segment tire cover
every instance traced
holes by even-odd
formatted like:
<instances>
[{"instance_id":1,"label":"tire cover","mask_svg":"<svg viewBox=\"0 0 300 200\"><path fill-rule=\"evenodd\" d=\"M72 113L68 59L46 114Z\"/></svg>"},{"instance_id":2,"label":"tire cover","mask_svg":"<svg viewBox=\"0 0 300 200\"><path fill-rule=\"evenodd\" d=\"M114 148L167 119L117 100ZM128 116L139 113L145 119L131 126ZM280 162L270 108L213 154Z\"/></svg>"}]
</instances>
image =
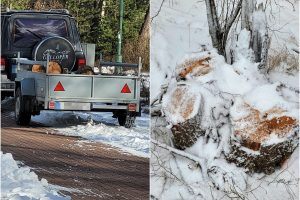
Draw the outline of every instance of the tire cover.
<instances>
[{"instance_id":1,"label":"tire cover","mask_svg":"<svg viewBox=\"0 0 300 200\"><path fill-rule=\"evenodd\" d=\"M64 38L60 37L50 37L45 39L38 43L36 47L33 50L33 59L36 61L46 61L47 59L47 53L49 52L50 57L50 61L55 61L59 63L62 67L63 68L67 68L70 72L73 68L76 60L74 48L70 42Z\"/></svg>"}]
</instances>

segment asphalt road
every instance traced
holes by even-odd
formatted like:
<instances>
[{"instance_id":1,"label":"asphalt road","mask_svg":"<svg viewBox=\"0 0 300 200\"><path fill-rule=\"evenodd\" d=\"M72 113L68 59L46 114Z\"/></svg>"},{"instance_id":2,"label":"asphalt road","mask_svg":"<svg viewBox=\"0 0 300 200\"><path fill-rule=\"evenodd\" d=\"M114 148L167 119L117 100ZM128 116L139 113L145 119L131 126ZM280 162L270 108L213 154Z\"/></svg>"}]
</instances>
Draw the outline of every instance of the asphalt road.
<instances>
[{"instance_id":1,"label":"asphalt road","mask_svg":"<svg viewBox=\"0 0 300 200\"><path fill-rule=\"evenodd\" d=\"M41 124L32 123L27 127L21 127L16 124L13 117L14 113L9 110L1 110L1 144L3 153L12 153L15 160L23 162L27 166L31 167L36 174L41 178L47 179L50 184L61 186L69 189L59 191L62 193L70 196L74 199L89 199L93 200L98 199L127 199L131 200L140 199L149 199L149 159L135 156L127 154L111 146L100 143L92 143L77 137L72 137L59 135L50 127L46 127Z\"/></svg>"}]
</instances>

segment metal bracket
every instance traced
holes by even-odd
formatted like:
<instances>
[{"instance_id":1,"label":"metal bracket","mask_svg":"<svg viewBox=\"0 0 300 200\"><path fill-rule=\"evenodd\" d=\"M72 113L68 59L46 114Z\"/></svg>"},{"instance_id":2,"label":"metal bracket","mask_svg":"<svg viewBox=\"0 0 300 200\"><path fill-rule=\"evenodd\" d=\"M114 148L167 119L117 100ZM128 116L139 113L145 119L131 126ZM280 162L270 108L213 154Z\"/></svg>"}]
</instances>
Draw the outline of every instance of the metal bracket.
<instances>
[{"instance_id":1,"label":"metal bracket","mask_svg":"<svg viewBox=\"0 0 300 200\"><path fill-rule=\"evenodd\" d=\"M18 54L18 56L16 60L17 66L17 71L20 71L21 69L21 64L25 64L30 65L37 64L45 66L48 66L50 56L48 52L47 55L47 61L36 61L25 59L20 57L20 52L18 52L17 56Z\"/></svg>"},{"instance_id":2,"label":"metal bracket","mask_svg":"<svg viewBox=\"0 0 300 200\"><path fill-rule=\"evenodd\" d=\"M36 96L35 83L35 82L34 78L26 78L19 81L20 83L22 95L35 96Z\"/></svg>"}]
</instances>

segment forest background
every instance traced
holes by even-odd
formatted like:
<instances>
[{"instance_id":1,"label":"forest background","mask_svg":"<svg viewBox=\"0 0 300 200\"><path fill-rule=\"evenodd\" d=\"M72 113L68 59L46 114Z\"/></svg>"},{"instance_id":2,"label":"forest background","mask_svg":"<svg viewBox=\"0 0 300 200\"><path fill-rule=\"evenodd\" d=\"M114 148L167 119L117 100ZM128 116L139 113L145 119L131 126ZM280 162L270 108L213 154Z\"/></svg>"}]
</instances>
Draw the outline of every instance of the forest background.
<instances>
[{"instance_id":1,"label":"forest background","mask_svg":"<svg viewBox=\"0 0 300 200\"><path fill-rule=\"evenodd\" d=\"M71 15L75 17L77 21L77 25L79 29L81 38L81 42L96 44L96 60L99 60L101 53L103 59L109 61L114 61L115 59L117 46L117 37L119 29L119 1L113 0L1 0L1 8L11 8L17 10L27 9L28 10L34 9L35 10L62 9L68 9ZM123 35L122 48L123 62L136 63L138 62L138 57L142 57L143 67L143 71L149 71L149 0L124 0L124 8Z\"/></svg>"}]
</instances>

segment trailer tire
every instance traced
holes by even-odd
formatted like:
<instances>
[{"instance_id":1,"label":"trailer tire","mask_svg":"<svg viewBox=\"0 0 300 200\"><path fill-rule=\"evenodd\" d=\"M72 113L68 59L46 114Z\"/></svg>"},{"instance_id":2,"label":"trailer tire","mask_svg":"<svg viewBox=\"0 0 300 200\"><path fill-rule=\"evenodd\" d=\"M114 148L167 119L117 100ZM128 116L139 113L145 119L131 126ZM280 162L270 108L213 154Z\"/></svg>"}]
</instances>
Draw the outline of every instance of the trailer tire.
<instances>
[{"instance_id":1,"label":"trailer tire","mask_svg":"<svg viewBox=\"0 0 300 200\"><path fill-rule=\"evenodd\" d=\"M118 116L118 121L120 126L124 126L125 128L129 128L133 127L133 126L135 122L135 115L131 113L123 112L124 113L119 113Z\"/></svg>"},{"instance_id":2,"label":"trailer tire","mask_svg":"<svg viewBox=\"0 0 300 200\"><path fill-rule=\"evenodd\" d=\"M18 87L16 91L15 98L15 120L18 125L22 125L24 126L29 124L31 119L31 98L27 96L24 96L22 95L20 87Z\"/></svg>"}]
</instances>

